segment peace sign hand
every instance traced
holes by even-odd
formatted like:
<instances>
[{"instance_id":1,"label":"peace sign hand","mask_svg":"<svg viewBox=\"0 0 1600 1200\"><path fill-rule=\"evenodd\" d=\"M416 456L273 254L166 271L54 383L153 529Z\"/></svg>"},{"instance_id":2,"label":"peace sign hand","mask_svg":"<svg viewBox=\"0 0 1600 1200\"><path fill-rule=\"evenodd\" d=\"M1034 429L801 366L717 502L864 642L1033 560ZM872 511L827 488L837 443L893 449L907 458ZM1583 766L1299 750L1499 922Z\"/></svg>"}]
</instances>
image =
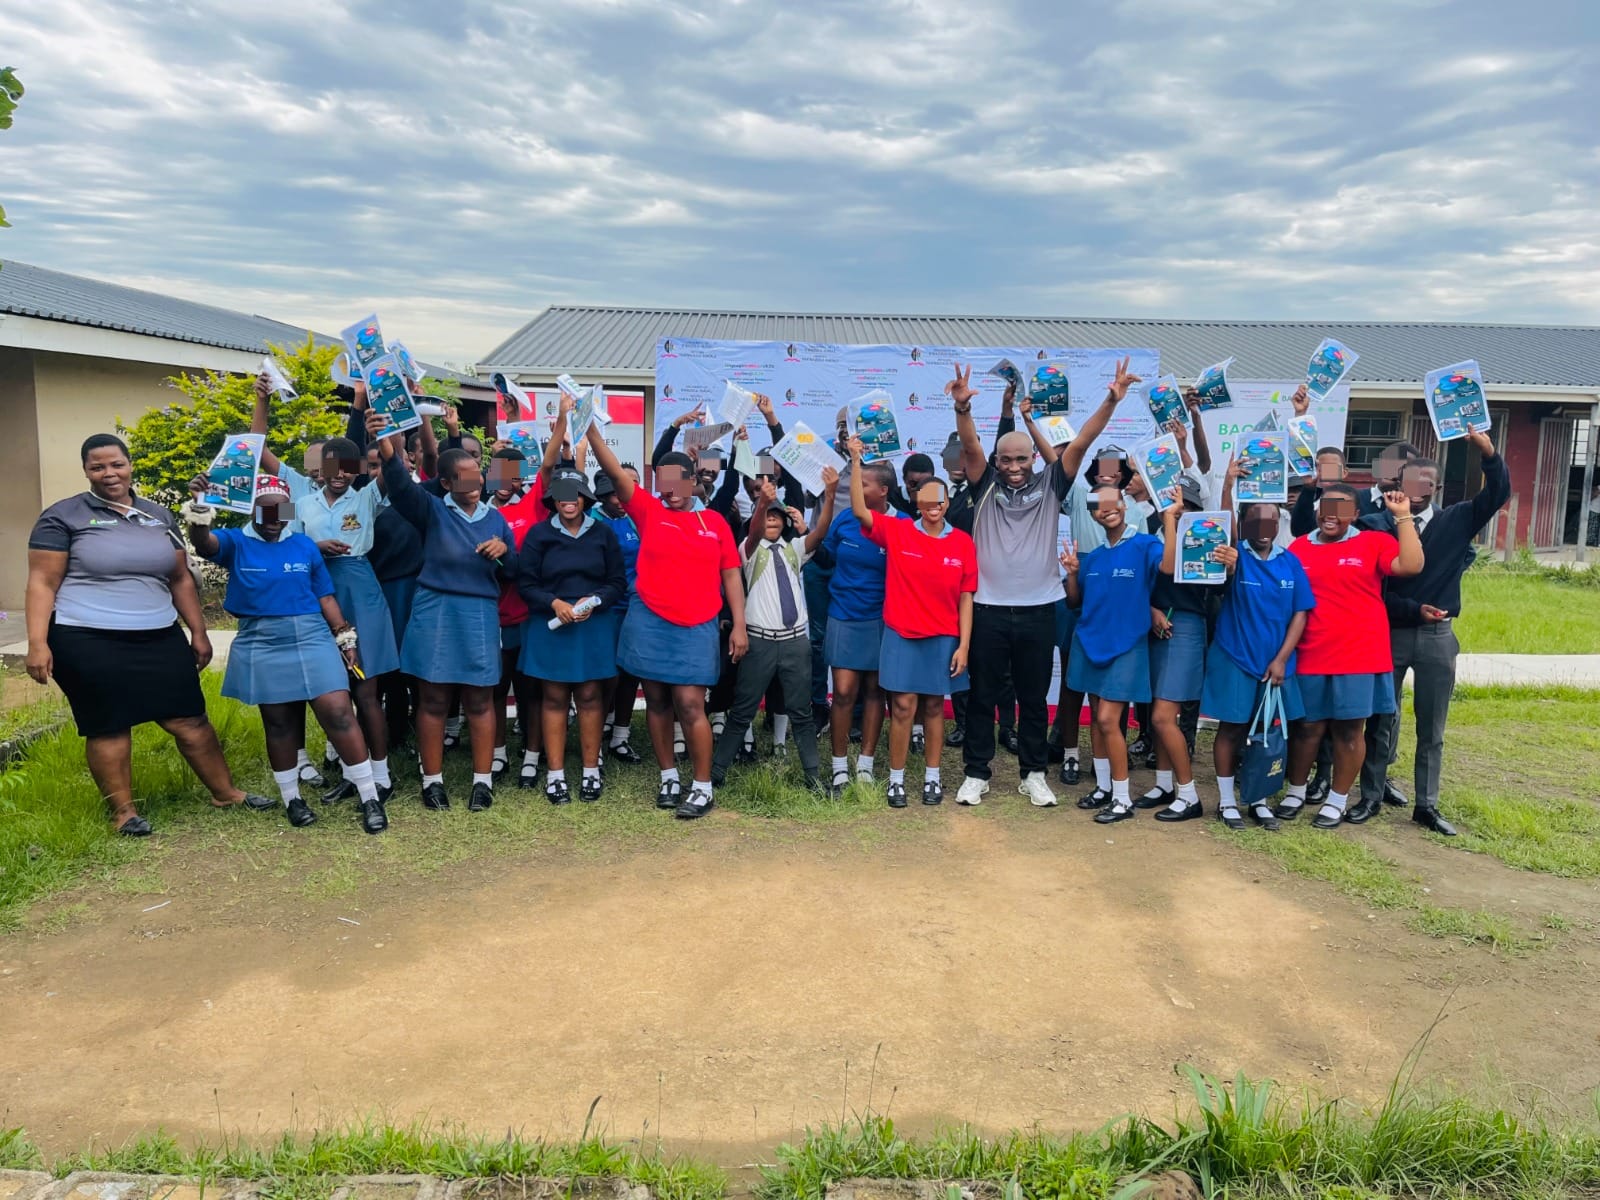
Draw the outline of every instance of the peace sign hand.
<instances>
[{"instance_id":1,"label":"peace sign hand","mask_svg":"<svg viewBox=\"0 0 1600 1200\"><path fill-rule=\"evenodd\" d=\"M1114 379L1109 386L1110 398L1115 402L1119 402L1126 397L1127 393L1133 385L1142 382L1142 378L1129 372L1131 356L1126 356L1117 363Z\"/></svg>"},{"instance_id":2,"label":"peace sign hand","mask_svg":"<svg viewBox=\"0 0 1600 1200\"><path fill-rule=\"evenodd\" d=\"M955 407L958 412L966 411L970 406L972 400L978 393L971 385L972 364L968 364L964 372L958 362L955 366L955 378L944 386L945 393L950 396Z\"/></svg>"}]
</instances>

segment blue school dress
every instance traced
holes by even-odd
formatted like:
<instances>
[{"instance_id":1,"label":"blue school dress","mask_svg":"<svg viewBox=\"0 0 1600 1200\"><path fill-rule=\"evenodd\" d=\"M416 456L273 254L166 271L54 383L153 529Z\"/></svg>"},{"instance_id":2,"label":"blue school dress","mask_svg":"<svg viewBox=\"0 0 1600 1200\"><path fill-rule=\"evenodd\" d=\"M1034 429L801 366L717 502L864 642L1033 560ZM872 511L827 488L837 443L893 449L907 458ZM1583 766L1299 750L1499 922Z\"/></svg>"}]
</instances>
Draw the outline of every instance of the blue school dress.
<instances>
[{"instance_id":1,"label":"blue school dress","mask_svg":"<svg viewBox=\"0 0 1600 1200\"><path fill-rule=\"evenodd\" d=\"M1081 600L1069 664L1068 689L1115 702L1149 702L1151 696L1149 655L1150 599L1160 569L1163 547L1159 538L1127 529L1116 544L1097 547L1082 558L1079 573Z\"/></svg>"}]
</instances>

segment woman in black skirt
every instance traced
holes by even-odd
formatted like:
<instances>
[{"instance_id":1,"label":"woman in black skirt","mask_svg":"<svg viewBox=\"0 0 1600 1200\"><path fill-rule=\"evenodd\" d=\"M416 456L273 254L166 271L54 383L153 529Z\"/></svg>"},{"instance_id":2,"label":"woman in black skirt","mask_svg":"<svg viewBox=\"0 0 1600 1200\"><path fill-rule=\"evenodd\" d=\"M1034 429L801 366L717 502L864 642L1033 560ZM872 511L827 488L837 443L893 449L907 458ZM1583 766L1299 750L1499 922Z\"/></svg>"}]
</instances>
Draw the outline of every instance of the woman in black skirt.
<instances>
[{"instance_id":1,"label":"woman in black skirt","mask_svg":"<svg viewBox=\"0 0 1600 1200\"><path fill-rule=\"evenodd\" d=\"M153 720L172 735L180 752L212 795L214 807L273 808L274 802L235 787L205 707L197 675L213 657L197 590L171 512L133 494L127 445L113 435L97 434L84 441L80 455L89 490L46 508L30 535L26 609L28 674L42 685L54 678L67 696L80 734L86 739L86 760L120 834L146 837L153 829L137 811L131 780L131 727ZM177 623L180 616L191 632L186 641Z\"/></svg>"}]
</instances>

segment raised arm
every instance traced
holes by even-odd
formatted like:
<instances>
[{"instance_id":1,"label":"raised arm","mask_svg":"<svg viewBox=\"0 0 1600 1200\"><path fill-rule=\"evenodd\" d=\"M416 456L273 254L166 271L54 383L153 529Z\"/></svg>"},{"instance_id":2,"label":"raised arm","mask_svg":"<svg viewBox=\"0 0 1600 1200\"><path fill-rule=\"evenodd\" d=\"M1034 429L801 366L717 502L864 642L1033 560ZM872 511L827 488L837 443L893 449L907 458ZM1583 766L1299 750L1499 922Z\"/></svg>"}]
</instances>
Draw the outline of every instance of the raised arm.
<instances>
[{"instance_id":1,"label":"raised arm","mask_svg":"<svg viewBox=\"0 0 1600 1200\"><path fill-rule=\"evenodd\" d=\"M396 452L394 437L385 436L378 441L381 460L380 484L391 505L414 526L421 530L426 528L429 516L429 496L423 489L415 484L403 460ZM375 412L370 415L374 423L387 419Z\"/></svg>"},{"instance_id":2,"label":"raised arm","mask_svg":"<svg viewBox=\"0 0 1600 1200\"><path fill-rule=\"evenodd\" d=\"M1424 553L1416 530L1409 499L1404 492L1396 490L1384 493L1384 503L1396 523L1399 551L1391 567L1391 574L1401 577L1416 576L1424 567Z\"/></svg>"},{"instance_id":3,"label":"raised arm","mask_svg":"<svg viewBox=\"0 0 1600 1200\"><path fill-rule=\"evenodd\" d=\"M1179 505L1165 509L1162 515L1164 538L1163 554L1160 564L1161 573L1170 577L1175 575L1178 543L1177 528Z\"/></svg>"},{"instance_id":4,"label":"raised arm","mask_svg":"<svg viewBox=\"0 0 1600 1200\"><path fill-rule=\"evenodd\" d=\"M587 435L588 443L599 467L611 480L614 486L618 503L625 506L631 499L635 490L634 482L631 476L621 468L619 461L604 440L597 426L591 425Z\"/></svg>"},{"instance_id":5,"label":"raised arm","mask_svg":"<svg viewBox=\"0 0 1600 1200\"><path fill-rule=\"evenodd\" d=\"M1223 510L1232 510L1234 505L1233 497L1235 488L1235 481L1245 473L1235 457L1230 455L1229 464L1224 476L1224 482L1219 504ZM1293 526L1293 518L1291 515L1291 532L1297 536L1315 527L1314 514L1305 530L1296 531Z\"/></svg>"},{"instance_id":6,"label":"raised arm","mask_svg":"<svg viewBox=\"0 0 1600 1200\"><path fill-rule=\"evenodd\" d=\"M1468 441L1480 451L1484 484L1471 502L1474 533L1483 528L1509 499L1511 490L1509 472L1503 458L1496 453L1492 440L1486 432L1474 431L1468 435Z\"/></svg>"},{"instance_id":7,"label":"raised arm","mask_svg":"<svg viewBox=\"0 0 1600 1200\"><path fill-rule=\"evenodd\" d=\"M864 532L870 532L873 527L875 515L865 502L862 474L862 455L863 447L859 438L851 437L848 446L851 462L851 473L850 486L852 509Z\"/></svg>"},{"instance_id":8,"label":"raised arm","mask_svg":"<svg viewBox=\"0 0 1600 1200\"><path fill-rule=\"evenodd\" d=\"M1033 417L1031 399L1024 396L1018 404L1026 430L1033 440L1035 448L1047 467L1054 465L1058 457L1057 449L1034 421Z\"/></svg>"},{"instance_id":9,"label":"raised arm","mask_svg":"<svg viewBox=\"0 0 1600 1200\"><path fill-rule=\"evenodd\" d=\"M769 509L777 500L775 485L770 481L763 481L757 494L744 545L746 554L751 554L762 539L765 526L765 518Z\"/></svg>"},{"instance_id":10,"label":"raised arm","mask_svg":"<svg viewBox=\"0 0 1600 1200\"><path fill-rule=\"evenodd\" d=\"M558 405L558 412L545 445L538 474L541 481L548 487L551 475L558 462L562 445L567 436L569 416L575 407L575 402L571 396L563 392Z\"/></svg>"},{"instance_id":11,"label":"raised arm","mask_svg":"<svg viewBox=\"0 0 1600 1200\"><path fill-rule=\"evenodd\" d=\"M830 526L834 513L836 487L838 480L838 474L835 468L824 466L821 473L823 489L816 525L806 536L805 544L808 555L815 555L820 548Z\"/></svg>"},{"instance_id":12,"label":"raised arm","mask_svg":"<svg viewBox=\"0 0 1600 1200\"><path fill-rule=\"evenodd\" d=\"M1058 560L1064 572L1063 586L1066 600L1070 606L1076 608L1081 607L1082 595L1079 573L1080 562L1075 544L1069 541L1063 544Z\"/></svg>"},{"instance_id":13,"label":"raised arm","mask_svg":"<svg viewBox=\"0 0 1600 1200\"><path fill-rule=\"evenodd\" d=\"M1194 432L1194 447L1195 457L1200 473L1209 476L1212 470L1213 462L1207 436L1199 407L1199 393L1191 387L1184 391L1184 402L1189 411Z\"/></svg>"},{"instance_id":14,"label":"raised arm","mask_svg":"<svg viewBox=\"0 0 1600 1200\"><path fill-rule=\"evenodd\" d=\"M1126 357L1117 364L1114 377L1108 388L1107 396L1089 417L1072 442L1063 448L1060 457L1062 468L1069 478L1075 477L1090 446L1100 437L1116 408L1133 385L1143 380L1129 371L1131 358Z\"/></svg>"},{"instance_id":15,"label":"raised arm","mask_svg":"<svg viewBox=\"0 0 1600 1200\"><path fill-rule=\"evenodd\" d=\"M679 429L705 415L703 406L696 407L678 416L663 431L652 452L651 459L652 469L657 465L662 457L674 449Z\"/></svg>"},{"instance_id":16,"label":"raised arm","mask_svg":"<svg viewBox=\"0 0 1600 1200\"><path fill-rule=\"evenodd\" d=\"M960 363L955 365L955 379L945 385L945 390L952 400L952 406L956 416L956 430L962 447L963 465L969 485L975 487L981 480L988 466L976 428L972 412L972 403L977 393L970 384L972 365L968 364L963 374Z\"/></svg>"},{"instance_id":17,"label":"raised arm","mask_svg":"<svg viewBox=\"0 0 1600 1200\"><path fill-rule=\"evenodd\" d=\"M367 418L368 401L364 383L358 380L354 385L354 399L351 404L347 423L346 438L351 441L364 453L368 445Z\"/></svg>"},{"instance_id":18,"label":"raised arm","mask_svg":"<svg viewBox=\"0 0 1600 1200\"><path fill-rule=\"evenodd\" d=\"M266 436L269 432L270 416L270 399L272 388L270 377L264 372L256 377L254 384L254 404L250 432ZM280 461L264 440L260 461L260 469L263 474L279 475Z\"/></svg>"}]
</instances>

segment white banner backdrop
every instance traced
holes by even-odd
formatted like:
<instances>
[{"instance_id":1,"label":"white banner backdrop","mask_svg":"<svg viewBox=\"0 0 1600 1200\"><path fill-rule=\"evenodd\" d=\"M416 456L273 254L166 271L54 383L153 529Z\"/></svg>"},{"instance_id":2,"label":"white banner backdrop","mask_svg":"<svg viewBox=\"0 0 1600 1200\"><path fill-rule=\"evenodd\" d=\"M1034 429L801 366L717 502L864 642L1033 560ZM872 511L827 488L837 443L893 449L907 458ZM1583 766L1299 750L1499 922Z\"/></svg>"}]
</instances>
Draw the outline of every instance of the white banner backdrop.
<instances>
[{"instance_id":1,"label":"white banner backdrop","mask_svg":"<svg viewBox=\"0 0 1600 1200\"><path fill-rule=\"evenodd\" d=\"M841 405L876 387L892 394L906 452L928 452L940 472L940 454L956 425L944 387L954 375L954 364L973 365L972 383L980 392L973 405L980 435L988 445L996 427L1004 383L986 371L1002 358L1009 358L1028 376L1039 361L1056 362L1068 372L1072 423L1077 428L1101 402L1121 356L1131 357L1131 370L1149 383L1160 375L1159 353L1153 349L849 345L666 338L657 343L655 437L676 417L703 403L713 417L727 380L769 396L786 430L799 419L823 436L832 438ZM1284 427L1293 414L1288 400L1300 381L1260 381L1231 379L1235 407L1202 414L1217 474L1222 473L1241 429L1249 429L1274 411ZM1136 389L1120 406L1099 442L1131 448L1157 434L1141 389ZM1343 446L1350 388L1343 383L1310 409L1317 419L1319 445ZM754 412L747 423L758 429L764 418Z\"/></svg>"}]
</instances>

